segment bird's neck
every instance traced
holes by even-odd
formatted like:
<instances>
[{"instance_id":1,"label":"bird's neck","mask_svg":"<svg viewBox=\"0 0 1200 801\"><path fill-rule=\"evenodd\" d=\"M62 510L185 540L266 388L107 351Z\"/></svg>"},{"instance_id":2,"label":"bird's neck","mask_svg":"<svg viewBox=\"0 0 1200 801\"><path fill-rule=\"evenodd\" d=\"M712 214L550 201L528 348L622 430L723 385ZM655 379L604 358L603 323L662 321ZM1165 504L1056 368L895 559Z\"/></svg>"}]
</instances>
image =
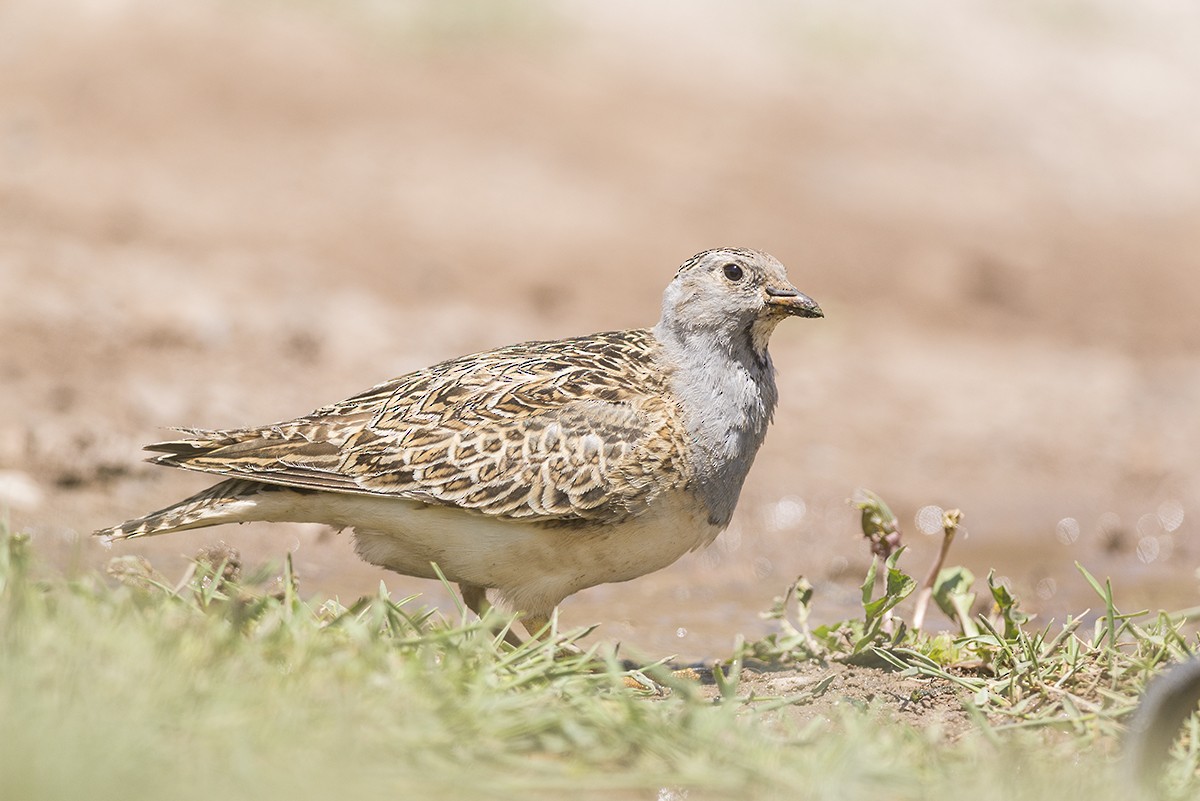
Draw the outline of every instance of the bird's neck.
<instances>
[{"instance_id":1,"label":"bird's neck","mask_svg":"<svg viewBox=\"0 0 1200 801\"><path fill-rule=\"evenodd\" d=\"M712 524L723 526L729 522L744 480L771 421L777 398L773 367L765 346L758 351L748 331L731 336L727 333L695 329L684 332L672 331L661 323L654 331L663 348L664 364L671 366L671 388L679 403L691 440L696 489L707 504Z\"/></svg>"}]
</instances>

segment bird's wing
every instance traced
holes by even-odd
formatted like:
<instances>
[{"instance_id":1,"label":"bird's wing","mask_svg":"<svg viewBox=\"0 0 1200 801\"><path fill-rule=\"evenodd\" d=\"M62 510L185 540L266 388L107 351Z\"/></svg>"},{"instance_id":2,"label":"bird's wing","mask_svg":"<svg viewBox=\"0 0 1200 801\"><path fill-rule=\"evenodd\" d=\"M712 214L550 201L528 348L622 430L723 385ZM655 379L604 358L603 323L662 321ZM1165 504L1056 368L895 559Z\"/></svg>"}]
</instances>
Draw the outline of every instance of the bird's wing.
<instances>
[{"instance_id":1,"label":"bird's wing","mask_svg":"<svg viewBox=\"0 0 1200 801\"><path fill-rule=\"evenodd\" d=\"M303 489L389 496L470 509L489 515L532 520L619 520L638 514L658 493L686 483L688 471L682 422L666 390L666 377L654 361L655 342L648 330L607 333L556 342L524 344L446 362L398 378L301 418L261 428L224 431L186 431L188 438L147 447L160 453L153 462Z\"/></svg>"}]
</instances>

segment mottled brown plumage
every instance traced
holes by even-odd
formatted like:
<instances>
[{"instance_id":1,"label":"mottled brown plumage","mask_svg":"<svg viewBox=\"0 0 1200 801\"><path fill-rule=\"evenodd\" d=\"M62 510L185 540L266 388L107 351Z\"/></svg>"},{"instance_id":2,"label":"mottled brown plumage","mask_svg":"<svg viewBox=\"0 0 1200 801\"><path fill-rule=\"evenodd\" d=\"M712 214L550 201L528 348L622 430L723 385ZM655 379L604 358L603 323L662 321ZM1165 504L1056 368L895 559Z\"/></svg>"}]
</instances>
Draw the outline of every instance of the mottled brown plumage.
<instances>
[{"instance_id":1,"label":"mottled brown plumage","mask_svg":"<svg viewBox=\"0 0 1200 801\"><path fill-rule=\"evenodd\" d=\"M216 431L186 430L187 439L149 445L155 463L294 488L388 496L467 509L503 518L569 524L576 521L619 522L643 511L661 492L685 485L689 477L679 409L670 400L665 373L655 369L657 345L648 329L597 334L563 341L525 343L447 361L397 378L302 417L264 427ZM111 530L115 537L154 534L154 521L143 531L138 526ZM174 528L169 520L156 523Z\"/></svg>"}]
</instances>

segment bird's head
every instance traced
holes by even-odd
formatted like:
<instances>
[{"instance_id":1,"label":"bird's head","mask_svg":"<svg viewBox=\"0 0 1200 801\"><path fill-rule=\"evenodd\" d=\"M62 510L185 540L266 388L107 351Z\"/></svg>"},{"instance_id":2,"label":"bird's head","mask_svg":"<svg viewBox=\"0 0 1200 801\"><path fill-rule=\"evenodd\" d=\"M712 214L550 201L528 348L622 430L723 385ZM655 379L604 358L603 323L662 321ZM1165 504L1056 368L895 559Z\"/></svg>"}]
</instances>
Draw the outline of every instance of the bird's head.
<instances>
[{"instance_id":1,"label":"bird's head","mask_svg":"<svg viewBox=\"0 0 1200 801\"><path fill-rule=\"evenodd\" d=\"M778 323L789 316L823 317L823 312L815 301L797 290L788 279L783 265L770 254L746 249L722 248L702 252L685 261L664 293L660 331L685 339L697 333L726 338L732 343L746 337L757 356L764 356L770 335Z\"/></svg>"}]
</instances>

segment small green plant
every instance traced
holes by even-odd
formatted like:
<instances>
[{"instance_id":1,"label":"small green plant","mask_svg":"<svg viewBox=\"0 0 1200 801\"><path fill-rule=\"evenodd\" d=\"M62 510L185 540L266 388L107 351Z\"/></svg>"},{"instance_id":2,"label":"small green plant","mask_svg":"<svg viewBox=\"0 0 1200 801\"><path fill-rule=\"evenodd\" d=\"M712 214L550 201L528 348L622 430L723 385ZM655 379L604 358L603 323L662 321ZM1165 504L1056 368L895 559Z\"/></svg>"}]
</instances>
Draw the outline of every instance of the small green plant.
<instances>
[{"instance_id":1,"label":"small green plant","mask_svg":"<svg viewBox=\"0 0 1200 801\"><path fill-rule=\"evenodd\" d=\"M1087 740L1120 735L1123 721L1135 707L1149 677L1174 663L1191 657L1197 646L1196 634L1188 635L1186 625L1199 617L1197 609L1176 613L1120 612L1110 581L1100 582L1079 563L1077 569L1099 596L1102 613L1087 627L1088 611L1035 629L1010 590L989 572L985 583L993 603L989 613L972 614L977 597L974 574L964 566L943 566L962 517L956 509L944 514L942 546L922 585L911 626L898 616L898 608L918 584L901 569L900 529L887 505L873 493L861 492L856 503L862 511L863 532L875 556L862 587L863 617L809 628L815 592L807 579L798 579L765 617L777 621L779 631L747 646L757 659L779 664L816 660L888 667L900 676L938 679L959 687L963 704L990 739L1005 731L1035 728L1065 730ZM925 605L931 598L958 627L957 634L923 632ZM875 596L880 553L887 553L882 595ZM1194 780L1176 779L1177 792L1197 789ZM1195 769L1200 763L1195 746L1189 745L1185 757Z\"/></svg>"},{"instance_id":2,"label":"small green plant","mask_svg":"<svg viewBox=\"0 0 1200 801\"><path fill-rule=\"evenodd\" d=\"M975 579L973 573L965 567L959 566L940 570L931 589L931 596L943 613L959 625L961 633L967 637L977 636L979 631L971 612L976 600L976 594L972 589Z\"/></svg>"}]
</instances>

